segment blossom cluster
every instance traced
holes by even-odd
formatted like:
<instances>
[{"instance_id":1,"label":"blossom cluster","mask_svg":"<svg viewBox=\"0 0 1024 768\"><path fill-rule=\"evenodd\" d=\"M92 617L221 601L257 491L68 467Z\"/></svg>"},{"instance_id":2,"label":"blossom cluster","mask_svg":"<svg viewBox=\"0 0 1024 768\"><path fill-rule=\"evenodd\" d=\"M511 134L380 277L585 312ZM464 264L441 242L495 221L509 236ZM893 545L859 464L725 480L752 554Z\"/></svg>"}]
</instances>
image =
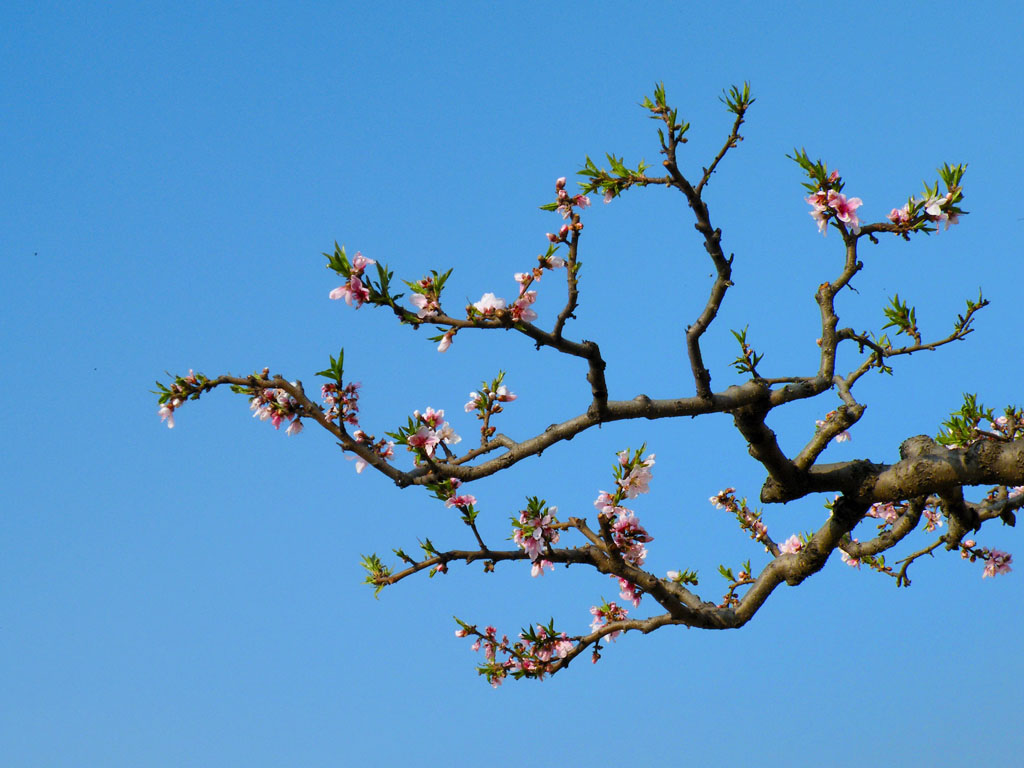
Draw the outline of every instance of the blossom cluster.
<instances>
[{"instance_id":1,"label":"blossom cluster","mask_svg":"<svg viewBox=\"0 0 1024 768\"><path fill-rule=\"evenodd\" d=\"M976 541L968 539L961 542L961 557L974 562L979 558L985 561L982 578L993 577L1011 572L1012 554L993 548L976 548Z\"/></svg>"},{"instance_id":2,"label":"blossom cluster","mask_svg":"<svg viewBox=\"0 0 1024 768\"><path fill-rule=\"evenodd\" d=\"M423 414L415 410L413 425L419 425L414 433L403 435L404 441L410 451L418 451L427 457L433 457L438 445L455 445L462 439L444 419L444 410L435 410L428 406Z\"/></svg>"},{"instance_id":3,"label":"blossom cluster","mask_svg":"<svg viewBox=\"0 0 1024 768\"><path fill-rule=\"evenodd\" d=\"M866 513L867 517L878 519L882 521L878 526L879 530L883 530L892 526L905 509L905 505L897 505L892 502L879 502L871 505Z\"/></svg>"},{"instance_id":4,"label":"blossom cluster","mask_svg":"<svg viewBox=\"0 0 1024 768\"><path fill-rule=\"evenodd\" d=\"M349 265L343 258L344 266L341 271L342 275L346 277L346 282L329 293L329 298L333 300L344 299L349 306L353 306L357 309L370 298L370 292L362 278L366 267L377 262L364 256L358 251L353 257Z\"/></svg>"},{"instance_id":5,"label":"blossom cluster","mask_svg":"<svg viewBox=\"0 0 1024 768\"><path fill-rule=\"evenodd\" d=\"M289 423L285 431L289 436L300 433L303 427L299 415L300 408L296 400L283 389L277 388L267 388L258 390L250 399L250 408L253 412L253 416L263 421L269 420L277 430L286 419Z\"/></svg>"},{"instance_id":6,"label":"blossom cluster","mask_svg":"<svg viewBox=\"0 0 1024 768\"><path fill-rule=\"evenodd\" d=\"M907 505L890 502L878 502L870 506L865 516L881 520L878 529L884 530L893 526L897 520L907 510ZM925 523L925 532L932 532L939 528L943 527L944 523L941 512L932 505L926 505L922 513Z\"/></svg>"},{"instance_id":7,"label":"blossom cluster","mask_svg":"<svg viewBox=\"0 0 1024 768\"><path fill-rule=\"evenodd\" d=\"M734 495L736 488L730 487L720 491L715 495L709 498L709 502L718 509L724 509L735 515L742 529L749 531L752 539L763 543L767 538L767 529L761 518L761 513L750 510L745 499L737 500Z\"/></svg>"},{"instance_id":8,"label":"blossom cluster","mask_svg":"<svg viewBox=\"0 0 1024 768\"><path fill-rule=\"evenodd\" d=\"M481 436L484 441L495 433L495 428L490 425L490 417L503 411L501 403L512 402L518 397L503 384L504 372L502 371L489 383L485 381L481 383L480 391L469 392L469 399L463 409L468 413L476 411L477 418L484 422L481 428Z\"/></svg>"},{"instance_id":9,"label":"blossom cluster","mask_svg":"<svg viewBox=\"0 0 1024 768\"><path fill-rule=\"evenodd\" d=\"M373 436L369 435L362 430L356 430L353 434L353 438L358 442L368 447L372 450L381 458L385 460L393 458L395 442L382 439L376 441ZM355 469L357 473L361 473L369 463L361 457L356 457Z\"/></svg>"},{"instance_id":10,"label":"blossom cluster","mask_svg":"<svg viewBox=\"0 0 1024 768\"><path fill-rule=\"evenodd\" d=\"M805 544L803 540L798 534L794 534L779 545L779 551L783 554L796 554L800 552Z\"/></svg>"},{"instance_id":11,"label":"blossom cluster","mask_svg":"<svg viewBox=\"0 0 1024 768\"><path fill-rule=\"evenodd\" d=\"M619 606L614 602L603 601L601 606L592 606L590 609L593 619L590 626L592 631L597 631L601 628L615 622L625 620L628 614L627 610ZM614 630L606 636L611 641L615 641L621 633L621 630Z\"/></svg>"},{"instance_id":12,"label":"blossom cluster","mask_svg":"<svg viewBox=\"0 0 1024 768\"><path fill-rule=\"evenodd\" d=\"M937 232L940 225L945 224L945 229L959 222L959 217L965 213L959 206L963 198L961 183L967 165L960 164L954 165L945 164L937 171L947 189L945 194L939 194L939 181L932 185L925 184L924 196L920 198L911 197L903 207L892 209L887 217L899 230L899 234L907 238L907 232L917 229L933 230L925 228L929 224L934 224Z\"/></svg>"},{"instance_id":13,"label":"blossom cluster","mask_svg":"<svg viewBox=\"0 0 1024 768\"><path fill-rule=\"evenodd\" d=\"M950 192L943 196L936 195L924 200L918 201L913 198L901 208L893 208L887 216L892 223L902 228L909 228L913 219L922 209L928 220L938 225L945 223L945 230L959 222L959 217L962 212L952 206L954 193Z\"/></svg>"},{"instance_id":14,"label":"blossom cluster","mask_svg":"<svg viewBox=\"0 0 1024 768\"><path fill-rule=\"evenodd\" d=\"M1024 416L1015 409L1008 409L1006 414L995 418L990 423L990 432L1012 440L1024 435Z\"/></svg>"},{"instance_id":15,"label":"blossom cluster","mask_svg":"<svg viewBox=\"0 0 1024 768\"><path fill-rule=\"evenodd\" d=\"M560 534L556 517L557 507L547 507L544 500L529 496L527 500L527 508L520 511L518 519L512 518L514 542L526 552L532 563L531 576L543 575L543 568L553 569L553 563L543 558L543 553L560 540Z\"/></svg>"},{"instance_id":16,"label":"blossom cluster","mask_svg":"<svg viewBox=\"0 0 1024 768\"><path fill-rule=\"evenodd\" d=\"M342 422L352 425L358 425L358 403L360 383L350 383L340 387L335 383L327 383L322 386L321 391L322 399L328 407L326 415L328 420L334 420L340 416Z\"/></svg>"},{"instance_id":17,"label":"blossom cluster","mask_svg":"<svg viewBox=\"0 0 1024 768\"><path fill-rule=\"evenodd\" d=\"M441 313L440 301L441 293L448 278L453 270L449 269L446 273L440 274L435 271L415 282L405 281L411 290L410 302L417 308L417 317L421 320L428 320Z\"/></svg>"},{"instance_id":18,"label":"blossom cluster","mask_svg":"<svg viewBox=\"0 0 1024 768\"><path fill-rule=\"evenodd\" d=\"M569 219L573 212L573 207L582 208L590 207L590 198L582 194L571 196L565 189L567 179L561 176L556 182L556 192L558 203L556 210L560 213L563 219Z\"/></svg>"},{"instance_id":19,"label":"blossom cluster","mask_svg":"<svg viewBox=\"0 0 1024 768\"><path fill-rule=\"evenodd\" d=\"M482 634L474 627L459 621L461 627L454 632L456 637L476 636L476 640L470 648L474 651L484 650L485 663L478 667L478 672L486 677L487 681L496 688L510 675L517 679L524 677L542 679L550 671L553 664L567 656L574 649L574 642L564 633L556 632L552 622L546 626L538 624L535 630L532 626L520 632L518 641L511 645L507 634L497 639L497 630L492 626L487 626ZM499 660L498 654L507 657Z\"/></svg>"},{"instance_id":20,"label":"blossom cluster","mask_svg":"<svg viewBox=\"0 0 1024 768\"><path fill-rule=\"evenodd\" d=\"M821 189L804 199L813 207L809 214L815 221L819 230L823 235L827 235L827 226L830 219L835 219L841 222L855 235L860 232L860 222L856 211L862 204L862 200L856 197L848 199L845 195L832 189L825 190ZM830 178L834 181L838 179L838 174L834 171Z\"/></svg>"},{"instance_id":21,"label":"blossom cluster","mask_svg":"<svg viewBox=\"0 0 1024 768\"><path fill-rule=\"evenodd\" d=\"M176 376L174 381L168 387L157 381L158 391L158 414L162 422L166 424L168 428L174 428L174 411L183 404L187 398L198 398L199 394L209 383L209 379L202 374L197 374L191 368L186 376Z\"/></svg>"}]
</instances>

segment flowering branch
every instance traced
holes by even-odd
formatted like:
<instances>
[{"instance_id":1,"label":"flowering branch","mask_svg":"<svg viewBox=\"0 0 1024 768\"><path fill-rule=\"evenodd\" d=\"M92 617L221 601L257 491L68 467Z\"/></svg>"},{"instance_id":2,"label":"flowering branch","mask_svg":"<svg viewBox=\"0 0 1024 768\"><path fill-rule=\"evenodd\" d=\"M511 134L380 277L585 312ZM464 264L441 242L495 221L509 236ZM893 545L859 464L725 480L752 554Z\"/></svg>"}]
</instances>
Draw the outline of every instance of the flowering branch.
<instances>
[{"instance_id":1,"label":"flowering branch","mask_svg":"<svg viewBox=\"0 0 1024 768\"><path fill-rule=\"evenodd\" d=\"M462 331L514 330L535 345L584 361L591 399L583 412L566 414L538 434L515 437L498 432L494 420L516 399L501 372L472 392L463 410L480 421L480 443L467 450L442 409L417 410L379 439L360 427L360 384L345 380L343 349L318 375L326 379L317 403L299 382L263 370L247 376L188 374L157 385L158 415L171 428L182 405L224 385L248 398L253 416L295 436L310 422L322 427L354 461L357 473L370 466L400 487L421 486L468 527L469 548L437 549L428 537L420 543L421 558L394 549L399 564L391 567L374 554L363 557L366 581L377 592L417 573L444 574L452 562L481 563L489 574L499 562L528 562L534 578L554 570L554 565L585 566L614 581L620 599L592 604L590 633L573 635L556 630L554 620L522 628L517 640L457 619L459 637L470 637L485 656L478 670L494 686L509 677L539 679L560 671L588 648L595 662L604 646L627 632L647 633L672 624L718 630L744 626L780 584L795 586L824 567L833 553L852 569L865 565L909 587L908 566L943 547L971 562L983 561L983 578L1010 572L1012 555L967 539L995 518L1012 527L1024 502L1024 410L1009 405L1000 417L970 393L933 438L921 435L904 440L893 465L858 459L820 464L819 459L834 444L849 441L865 410L852 391L868 370L892 374L891 359L965 340L987 299L969 300L946 337L929 342L917 323L916 309L895 293L883 311L885 324L873 332L840 327L840 300L864 266L858 251L862 237L874 243L886 232L904 240L949 229L962 218L964 164L941 166L938 180L878 222L864 222L865 201L846 194L844 177L800 148L791 156L807 177L805 202L820 233L839 232L838 272L813 293L821 319L817 370L761 375L773 363L748 342L747 329L733 332L741 351L732 364L742 381L715 392L700 341L722 309L732 278L734 255L726 256L702 193L728 152L742 141L740 131L753 100L746 84L727 90L722 99L735 121L720 150L699 175L686 176L679 156L690 126L668 102L663 84L642 105L657 124L665 177L649 176L643 159L634 168L610 153L606 169L586 157L579 194L569 192L565 176L554 182L554 198L540 207L562 217L557 232L546 233L547 247L530 269L512 274L519 290L511 302L488 290L477 301L456 309L444 298L453 270L433 270L417 280L406 280L408 307L400 304L393 273L384 265L336 244L326 266L344 282L328 294L356 310L365 304L383 308L414 329L433 323L438 352L446 352ZM513 549L490 549L480 504L463 485L495 474L606 422L693 417L726 412L767 475L759 493L763 504L787 503L821 491L837 494L816 531L771 537L767 514L728 488L709 499L713 505L730 513L764 562L748 559L738 568L719 566L728 588L718 603L700 598L697 571L673 570L660 577L645 566L653 537L632 508L634 499L649 492L656 458L645 449L619 451L608 490L597 493L595 522L576 514L559 521L557 507L534 495L510 517ZM684 335L694 392L658 400L641 393L629 399L610 399L604 358L597 341L567 339L564 327L580 306L580 247L590 193L601 193L608 204L633 187L668 186L682 193L715 271L705 304ZM804 445L784 445L769 425L776 408L834 391L840 403L823 406ZM547 331L534 307L544 275L566 268L566 301ZM885 554L923 527L925 534L946 528L935 541L888 566ZM857 362L846 374L836 372L838 347L847 341L857 344ZM660 607L656 616L631 617L647 596ZM965 489L993 485L980 502L966 499ZM864 542L853 535L861 524L876 526ZM886 329L913 342L895 348Z\"/></svg>"}]
</instances>

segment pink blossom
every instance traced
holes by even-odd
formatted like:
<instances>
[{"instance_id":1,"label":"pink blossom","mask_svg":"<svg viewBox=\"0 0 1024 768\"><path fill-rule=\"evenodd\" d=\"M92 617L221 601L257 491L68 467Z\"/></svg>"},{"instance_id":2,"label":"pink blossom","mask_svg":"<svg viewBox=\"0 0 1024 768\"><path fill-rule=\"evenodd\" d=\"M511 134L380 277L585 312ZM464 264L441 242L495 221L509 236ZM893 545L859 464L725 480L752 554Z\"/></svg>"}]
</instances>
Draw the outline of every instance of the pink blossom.
<instances>
[{"instance_id":1,"label":"pink blossom","mask_svg":"<svg viewBox=\"0 0 1024 768\"><path fill-rule=\"evenodd\" d=\"M898 226L905 226L909 224L911 219L909 207L909 203L900 208L893 208L890 212L887 217L892 223Z\"/></svg>"},{"instance_id":2,"label":"pink blossom","mask_svg":"<svg viewBox=\"0 0 1024 768\"><path fill-rule=\"evenodd\" d=\"M349 306L361 307L370 297L369 291L358 277L353 274L345 284L333 290L329 294L329 298L335 300L343 298Z\"/></svg>"},{"instance_id":3,"label":"pink blossom","mask_svg":"<svg viewBox=\"0 0 1024 768\"><path fill-rule=\"evenodd\" d=\"M844 551L840 549L840 553L841 561L851 567L859 569L861 561L857 558L852 557ZM858 542L858 539L853 539L854 544Z\"/></svg>"},{"instance_id":4,"label":"pink blossom","mask_svg":"<svg viewBox=\"0 0 1024 768\"><path fill-rule=\"evenodd\" d=\"M594 503L595 508L603 515L608 516L614 514L616 509L618 509L612 502L612 496L607 492L602 490Z\"/></svg>"},{"instance_id":5,"label":"pink blossom","mask_svg":"<svg viewBox=\"0 0 1024 768\"><path fill-rule=\"evenodd\" d=\"M553 563L545 559L534 560L531 566L531 577L543 576L544 567L553 572L554 568Z\"/></svg>"},{"instance_id":6,"label":"pink blossom","mask_svg":"<svg viewBox=\"0 0 1024 768\"><path fill-rule=\"evenodd\" d=\"M649 484L652 478L652 474L650 469L655 463L655 454L650 454L642 463L636 466L630 471L628 475L617 482L623 490L626 497L631 499L641 494L649 492Z\"/></svg>"},{"instance_id":7,"label":"pink blossom","mask_svg":"<svg viewBox=\"0 0 1024 768\"><path fill-rule=\"evenodd\" d=\"M455 433L449 423L445 422L437 432L437 437L447 445L455 445L461 441L461 437Z\"/></svg>"},{"instance_id":8,"label":"pink blossom","mask_svg":"<svg viewBox=\"0 0 1024 768\"><path fill-rule=\"evenodd\" d=\"M500 385L495 393L495 399L500 402L508 402L513 401L518 397L509 391L505 385Z\"/></svg>"},{"instance_id":9,"label":"pink blossom","mask_svg":"<svg viewBox=\"0 0 1024 768\"><path fill-rule=\"evenodd\" d=\"M295 417L291 422L285 431L288 436L299 434L303 430L303 425L298 417Z\"/></svg>"},{"instance_id":10,"label":"pink blossom","mask_svg":"<svg viewBox=\"0 0 1024 768\"><path fill-rule=\"evenodd\" d=\"M942 527L944 523L941 514L936 510L930 507L926 507L923 512L923 516L926 521L925 532L931 532L938 528Z\"/></svg>"},{"instance_id":11,"label":"pink blossom","mask_svg":"<svg viewBox=\"0 0 1024 768\"><path fill-rule=\"evenodd\" d=\"M623 620L627 617L628 613L626 609L619 607L615 602L610 603L606 603L601 606L591 606L590 611L594 618L591 623L591 630L596 631L602 627L614 622ZM606 636L610 641L614 641L621 632L619 629L610 633Z\"/></svg>"},{"instance_id":12,"label":"pink blossom","mask_svg":"<svg viewBox=\"0 0 1024 768\"><path fill-rule=\"evenodd\" d=\"M410 296L410 302L418 308L417 317L424 319L434 317L438 312L439 307L436 300L428 297L423 294L415 293Z\"/></svg>"},{"instance_id":13,"label":"pink blossom","mask_svg":"<svg viewBox=\"0 0 1024 768\"><path fill-rule=\"evenodd\" d=\"M854 235L860 232L860 224L855 210L863 204L861 198L853 198L847 199L845 195L830 190L827 197L827 205L836 212L836 216L840 221L849 226Z\"/></svg>"},{"instance_id":14,"label":"pink blossom","mask_svg":"<svg viewBox=\"0 0 1024 768\"><path fill-rule=\"evenodd\" d=\"M470 393L470 400L465 404L464 408L465 412L472 412L484 404L484 397L478 392L474 391Z\"/></svg>"},{"instance_id":15,"label":"pink blossom","mask_svg":"<svg viewBox=\"0 0 1024 768\"><path fill-rule=\"evenodd\" d=\"M779 547L781 554L795 554L800 552L803 547L803 543L799 536L795 534L793 534L784 542Z\"/></svg>"},{"instance_id":16,"label":"pink blossom","mask_svg":"<svg viewBox=\"0 0 1024 768\"><path fill-rule=\"evenodd\" d=\"M490 315L506 307L506 303L504 299L496 297L494 293L485 293L479 301L473 304L474 308L483 315Z\"/></svg>"},{"instance_id":17,"label":"pink blossom","mask_svg":"<svg viewBox=\"0 0 1024 768\"><path fill-rule=\"evenodd\" d=\"M428 406L422 415L418 411L414 412L415 416L430 427L436 429L440 425L444 423L444 410L435 410Z\"/></svg>"},{"instance_id":18,"label":"pink blossom","mask_svg":"<svg viewBox=\"0 0 1024 768\"><path fill-rule=\"evenodd\" d=\"M730 496L735 492L735 488L730 487L718 492L718 494L709 498L710 503L718 509L729 509Z\"/></svg>"},{"instance_id":19,"label":"pink blossom","mask_svg":"<svg viewBox=\"0 0 1024 768\"><path fill-rule=\"evenodd\" d=\"M453 496L446 500L445 504L446 508L457 507L464 509L477 503L477 499L472 494L463 494L465 495Z\"/></svg>"},{"instance_id":20,"label":"pink blossom","mask_svg":"<svg viewBox=\"0 0 1024 768\"><path fill-rule=\"evenodd\" d=\"M603 199L604 204L609 204L613 200L615 196L614 191L610 188L605 191Z\"/></svg>"},{"instance_id":21,"label":"pink blossom","mask_svg":"<svg viewBox=\"0 0 1024 768\"><path fill-rule=\"evenodd\" d=\"M620 591L620 596L623 600L632 602L634 607L639 607L642 599L643 591L634 584L626 579L616 576L612 573L611 577L618 580Z\"/></svg>"},{"instance_id":22,"label":"pink blossom","mask_svg":"<svg viewBox=\"0 0 1024 768\"><path fill-rule=\"evenodd\" d=\"M512 304L511 311L512 317L514 321L531 322L539 316L530 306L536 299L537 294L536 291L526 291Z\"/></svg>"},{"instance_id":23,"label":"pink blossom","mask_svg":"<svg viewBox=\"0 0 1024 768\"><path fill-rule=\"evenodd\" d=\"M988 558L983 571L982 578L993 577L1000 574L1009 573L1012 569L1010 565L1012 561L1012 554L994 549L988 551Z\"/></svg>"},{"instance_id":24,"label":"pink blossom","mask_svg":"<svg viewBox=\"0 0 1024 768\"><path fill-rule=\"evenodd\" d=\"M437 348L440 353L446 352L451 346L455 330L451 330L444 334Z\"/></svg>"},{"instance_id":25,"label":"pink blossom","mask_svg":"<svg viewBox=\"0 0 1024 768\"><path fill-rule=\"evenodd\" d=\"M826 199L826 192L820 191L804 199L813 207L809 213L815 221L820 233L827 236Z\"/></svg>"},{"instance_id":26,"label":"pink blossom","mask_svg":"<svg viewBox=\"0 0 1024 768\"><path fill-rule=\"evenodd\" d=\"M426 426L421 426L416 433L410 435L407 439L408 445L414 448L421 448L428 457L433 456L436 445L441 441L434 431Z\"/></svg>"},{"instance_id":27,"label":"pink blossom","mask_svg":"<svg viewBox=\"0 0 1024 768\"><path fill-rule=\"evenodd\" d=\"M563 189L559 194L559 199L561 203L556 210L562 215L563 219L567 219L571 216L573 207L584 208L589 207L591 203L589 198L581 194L571 198L568 195Z\"/></svg>"},{"instance_id":28,"label":"pink blossom","mask_svg":"<svg viewBox=\"0 0 1024 768\"><path fill-rule=\"evenodd\" d=\"M565 267L566 263L562 257L553 255L554 256L547 257L545 261L545 266L550 269L553 269Z\"/></svg>"},{"instance_id":29,"label":"pink blossom","mask_svg":"<svg viewBox=\"0 0 1024 768\"><path fill-rule=\"evenodd\" d=\"M358 275L362 274L365 268L370 265L376 264L375 260L364 257L361 252L357 252L353 257L351 262L352 272Z\"/></svg>"},{"instance_id":30,"label":"pink blossom","mask_svg":"<svg viewBox=\"0 0 1024 768\"><path fill-rule=\"evenodd\" d=\"M886 525L891 525L895 523L899 513L892 502L887 502L883 503L879 502L872 505L866 514L871 517L883 520Z\"/></svg>"},{"instance_id":31,"label":"pink blossom","mask_svg":"<svg viewBox=\"0 0 1024 768\"><path fill-rule=\"evenodd\" d=\"M642 545L653 540L640 523L632 511L624 508L616 508L621 509L612 525L612 539L625 561L637 566L642 565L647 555L647 549Z\"/></svg>"},{"instance_id":32,"label":"pink blossom","mask_svg":"<svg viewBox=\"0 0 1024 768\"><path fill-rule=\"evenodd\" d=\"M162 422L166 422L168 428L173 428L174 426L173 408L166 404L161 406L158 412Z\"/></svg>"},{"instance_id":33,"label":"pink blossom","mask_svg":"<svg viewBox=\"0 0 1024 768\"><path fill-rule=\"evenodd\" d=\"M556 521L553 516L558 507L549 507L543 515L539 516L529 510L521 510L518 523L514 523L513 541L523 549L534 563L539 560L544 549L549 546L558 542L560 538L560 532L554 526Z\"/></svg>"},{"instance_id":34,"label":"pink blossom","mask_svg":"<svg viewBox=\"0 0 1024 768\"><path fill-rule=\"evenodd\" d=\"M561 638L556 641L554 645L554 653L560 658L564 659L572 650L574 646L572 641L567 638L563 632Z\"/></svg>"},{"instance_id":35,"label":"pink blossom","mask_svg":"<svg viewBox=\"0 0 1024 768\"><path fill-rule=\"evenodd\" d=\"M564 190L567 181L566 177L561 177L556 180L556 190Z\"/></svg>"}]
</instances>

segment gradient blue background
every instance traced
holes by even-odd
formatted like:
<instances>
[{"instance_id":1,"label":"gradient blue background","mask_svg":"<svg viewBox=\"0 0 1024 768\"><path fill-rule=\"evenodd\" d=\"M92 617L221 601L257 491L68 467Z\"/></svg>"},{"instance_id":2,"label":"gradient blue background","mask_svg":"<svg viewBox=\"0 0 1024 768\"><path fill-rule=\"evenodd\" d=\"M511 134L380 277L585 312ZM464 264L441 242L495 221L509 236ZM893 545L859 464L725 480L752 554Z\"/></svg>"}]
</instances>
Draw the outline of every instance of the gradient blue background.
<instances>
[{"instance_id":1,"label":"gradient blue background","mask_svg":"<svg viewBox=\"0 0 1024 768\"><path fill-rule=\"evenodd\" d=\"M486 686L466 642L454 639L452 615L509 631L552 616L570 633L587 629L589 605L618 592L608 578L574 569L531 580L525 567L453 567L447 577L411 579L373 599L357 559L430 536L438 547L466 547L469 533L441 504L352 467L323 433L287 438L251 418L242 398L219 392L180 411L173 432L159 425L152 382L165 372L245 373L265 366L308 383L343 344L349 377L363 382L363 427L380 435L416 408L444 407L467 440L477 427L461 409L468 392L503 367L518 397L498 425L519 438L585 409L584 367L513 335L461 333L449 354L369 307L356 312L326 296L338 283L319 254L338 240L410 278L452 265L451 301L515 293L512 273L528 268L560 218L536 210L589 153L659 161L654 127L636 105L659 79L693 128L682 161L692 175L714 155L730 124L717 98L726 86L750 79L756 97L741 145L711 182L706 198L734 261L735 288L704 346L717 388L739 380L726 366L737 350L727 329L748 326L766 375L808 374L817 368L815 286L839 273L840 238L816 234L789 151L800 145L839 168L871 221L905 201L942 162L969 162L963 224L936 237L863 246L866 269L838 306L844 325L878 329L883 302L896 291L916 305L925 334L940 337L981 285L992 302L967 343L898 361L895 378L870 375L856 391L869 408L849 444L830 447L824 458L893 461L903 437L935 431L966 389L994 407L1021 400L1020 277L1021 29L1015 4L733 3L718 11L696 3L575 4L133 3L8 3L0 13L0 243L3 265L0 341L5 376L0 551L0 747L4 766L508 765L540 761L715 765L1002 764L1022 751L1021 572L982 582L980 567L946 555L916 563L911 590L835 561L798 589L781 588L747 628L727 634L673 629L619 639L595 667L584 660L551 681ZM651 569L698 568L706 598L725 591L715 566L764 556L707 497L728 484L755 499L763 477L726 415L692 421L616 424L586 433L475 487L487 540L498 547L525 494L539 494L568 514L589 514L618 450L645 442L659 456L651 492L634 505L650 532ZM569 333L602 343L613 398L691 394L681 332L704 304L710 268L681 198L648 189L586 212L581 307ZM830 396L771 415L784 447L794 454L835 400ZM765 513L776 538L821 524L820 497ZM564 292L558 279L543 278L537 310L550 322ZM1019 551L1019 534L990 524L980 543ZM921 532L899 550L906 553L933 540Z\"/></svg>"}]
</instances>

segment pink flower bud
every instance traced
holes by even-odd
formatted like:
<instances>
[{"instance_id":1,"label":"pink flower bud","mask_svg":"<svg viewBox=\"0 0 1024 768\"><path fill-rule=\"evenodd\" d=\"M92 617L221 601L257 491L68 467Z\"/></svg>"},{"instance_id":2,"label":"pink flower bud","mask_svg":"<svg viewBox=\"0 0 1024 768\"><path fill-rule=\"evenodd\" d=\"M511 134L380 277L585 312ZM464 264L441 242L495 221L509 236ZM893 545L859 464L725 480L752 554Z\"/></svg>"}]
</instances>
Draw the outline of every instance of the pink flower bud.
<instances>
[{"instance_id":1,"label":"pink flower bud","mask_svg":"<svg viewBox=\"0 0 1024 768\"><path fill-rule=\"evenodd\" d=\"M567 181L566 177L561 177L556 180L556 190L564 190Z\"/></svg>"}]
</instances>

